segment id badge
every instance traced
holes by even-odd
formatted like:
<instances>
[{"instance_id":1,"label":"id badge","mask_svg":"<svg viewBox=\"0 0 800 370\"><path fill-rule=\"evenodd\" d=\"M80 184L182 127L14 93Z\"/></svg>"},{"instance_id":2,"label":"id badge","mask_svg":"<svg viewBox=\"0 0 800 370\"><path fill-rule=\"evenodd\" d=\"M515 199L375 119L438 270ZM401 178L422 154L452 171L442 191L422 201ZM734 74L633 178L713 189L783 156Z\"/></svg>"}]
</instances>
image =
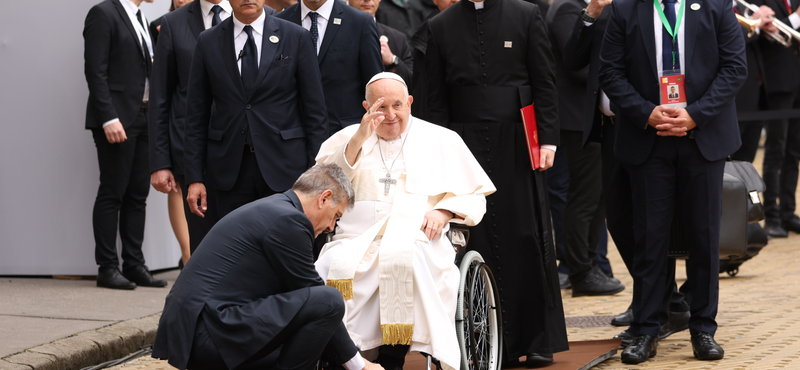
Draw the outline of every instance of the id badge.
<instances>
[{"instance_id":1,"label":"id badge","mask_svg":"<svg viewBox=\"0 0 800 370\"><path fill-rule=\"evenodd\" d=\"M681 70L670 70L668 71L662 71L659 75L660 97L661 106L662 105L679 108L687 107L685 91L685 75L681 74Z\"/></svg>"}]
</instances>

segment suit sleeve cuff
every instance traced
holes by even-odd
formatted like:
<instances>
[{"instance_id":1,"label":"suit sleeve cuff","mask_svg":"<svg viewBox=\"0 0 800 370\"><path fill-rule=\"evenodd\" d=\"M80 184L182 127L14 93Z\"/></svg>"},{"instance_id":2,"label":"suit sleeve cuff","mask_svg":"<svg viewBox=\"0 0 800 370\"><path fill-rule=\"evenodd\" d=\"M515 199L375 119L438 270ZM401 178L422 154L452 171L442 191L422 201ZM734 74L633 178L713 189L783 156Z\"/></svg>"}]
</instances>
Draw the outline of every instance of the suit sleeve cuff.
<instances>
[{"instance_id":1,"label":"suit sleeve cuff","mask_svg":"<svg viewBox=\"0 0 800 370\"><path fill-rule=\"evenodd\" d=\"M796 30L800 27L800 14L796 13L791 14L788 18L792 28Z\"/></svg>"},{"instance_id":2,"label":"suit sleeve cuff","mask_svg":"<svg viewBox=\"0 0 800 370\"><path fill-rule=\"evenodd\" d=\"M117 118L115 118L103 123L102 128L103 126L103 128L120 120Z\"/></svg>"},{"instance_id":3,"label":"suit sleeve cuff","mask_svg":"<svg viewBox=\"0 0 800 370\"><path fill-rule=\"evenodd\" d=\"M355 352L357 353L348 361L342 365L346 370L361 370L365 367L365 363L359 352Z\"/></svg>"},{"instance_id":4,"label":"suit sleeve cuff","mask_svg":"<svg viewBox=\"0 0 800 370\"><path fill-rule=\"evenodd\" d=\"M557 148L557 146L555 145L541 145L541 149L549 149L553 151L554 152L556 152Z\"/></svg>"}]
</instances>

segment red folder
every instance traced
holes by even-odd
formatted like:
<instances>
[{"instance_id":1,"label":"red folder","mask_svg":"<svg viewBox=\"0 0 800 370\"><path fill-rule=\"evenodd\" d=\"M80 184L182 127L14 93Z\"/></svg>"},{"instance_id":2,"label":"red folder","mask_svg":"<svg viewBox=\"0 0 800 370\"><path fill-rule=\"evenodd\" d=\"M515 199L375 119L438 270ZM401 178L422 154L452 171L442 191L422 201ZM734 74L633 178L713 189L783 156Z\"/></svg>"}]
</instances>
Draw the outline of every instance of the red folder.
<instances>
[{"instance_id":1,"label":"red folder","mask_svg":"<svg viewBox=\"0 0 800 370\"><path fill-rule=\"evenodd\" d=\"M540 149L537 125L535 116L534 105L532 104L520 109L525 132L529 156L531 161L532 169L536 170L540 168Z\"/></svg>"}]
</instances>

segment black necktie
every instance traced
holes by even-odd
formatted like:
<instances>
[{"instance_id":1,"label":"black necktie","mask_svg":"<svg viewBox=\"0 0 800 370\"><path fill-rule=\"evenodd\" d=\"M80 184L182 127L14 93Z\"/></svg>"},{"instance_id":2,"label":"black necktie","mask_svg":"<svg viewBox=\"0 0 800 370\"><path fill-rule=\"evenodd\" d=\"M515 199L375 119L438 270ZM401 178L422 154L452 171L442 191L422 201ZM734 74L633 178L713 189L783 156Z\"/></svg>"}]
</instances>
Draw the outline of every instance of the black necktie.
<instances>
[{"instance_id":1,"label":"black necktie","mask_svg":"<svg viewBox=\"0 0 800 370\"><path fill-rule=\"evenodd\" d=\"M309 15L310 18L312 23L311 24L310 32L312 37L312 41L316 52L318 46L318 40L319 36L317 18L318 20L318 13L314 12L310 12Z\"/></svg>"},{"instance_id":2,"label":"black necktie","mask_svg":"<svg viewBox=\"0 0 800 370\"><path fill-rule=\"evenodd\" d=\"M149 51L148 45L146 42L144 35L141 35L140 40L144 54L145 61L146 71L148 78L150 77L152 68L152 60L151 55ZM146 27L143 21L140 10L138 10L136 15L138 21L144 30Z\"/></svg>"},{"instance_id":3,"label":"black necktie","mask_svg":"<svg viewBox=\"0 0 800 370\"><path fill-rule=\"evenodd\" d=\"M214 5L211 9L211 10L214 14L211 25L213 27L220 23L221 21L220 13L222 9L219 5Z\"/></svg>"},{"instance_id":4,"label":"black necktie","mask_svg":"<svg viewBox=\"0 0 800 370\"><path fill-rule=\"evenodd\" d=\"M241 61L241 74L243 85L245 89L246 95L249 98L253 91L258 73L257 47L253 35L252 26L246 25L243 30L248 34L248 38L243 49L243 53ZM246 137L246 143L252 147L252 139L248 126Z\"/></svg>"},{"instance_id":5,"label":"black necktie","mask_svg":"<svg viewBox=\"0 0 800 370\"><path fill-rule=\"evenodd\" d=\"M665 16L675 34L674 43L673 42L673 38L664 26L662 30L662 45L663 67L664 70L668 70L672 69L673 63L673 57L672 53L674 48L675 53L674 60L674 69L680 69L680 59L677 35L677 30L675 30L676 19L675 8L675 4L676 0L663 0Z\"/></svg>"}]
</instances>

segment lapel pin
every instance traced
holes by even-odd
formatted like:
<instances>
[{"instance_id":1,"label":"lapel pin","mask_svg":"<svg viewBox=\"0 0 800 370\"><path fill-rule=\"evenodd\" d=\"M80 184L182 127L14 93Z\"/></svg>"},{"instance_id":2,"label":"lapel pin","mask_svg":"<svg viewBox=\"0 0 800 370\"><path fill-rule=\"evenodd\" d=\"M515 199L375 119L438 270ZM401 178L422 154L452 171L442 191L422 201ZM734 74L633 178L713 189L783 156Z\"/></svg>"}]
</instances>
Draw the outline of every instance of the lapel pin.
<instances>
[{"instance_id":1,"label":"lapel pin","mask_svg":"<svg viewBox=\"0 0 800 370\"><path fill-rule=\"evenodd\" d=\"M507 48L512 48L512 41L505 41L504 43L504 47Z\"/></svg>"},{"instance_id":2,"label":"lapel pin","mask_svg":"<svg viewBox=\"0 0 800 370\"><path fill-rule=\"evenodd\" d=\"M269 37L269 41L273 43L277 43L279 42L279 38L278 37L273 35Z\"/></svg>"},{"instance_id":3,"label":"lapel pin","mask_svg":"<svg viewBox=\"0 0 800 370\"><path fill-rule=\"evenodd\" d=\"M342 20L339 18L334 18L333 21L334 25L341 25Z\"/></svg>"},{"instance_id":4,"label":"lapel pin","mask_svg":"<svg viewBox=\"0 0 800 370\"><path fill-rule=\"evenodd\" d=\"M694 3L691 5L691 9L695 11L700 9L701 5L698 3Z\"/></svg>"},{"instance_id":5,"label":"lapel pin","mask_svg":"<svg viewBox=\"0 0 800 370\"><path fill-rule=\"evenodd\" d=\"M383 35L381 35L379 39L382 42L388 42L388 40L389 40L387 36Z\"/></svg>"}]
</instances>

